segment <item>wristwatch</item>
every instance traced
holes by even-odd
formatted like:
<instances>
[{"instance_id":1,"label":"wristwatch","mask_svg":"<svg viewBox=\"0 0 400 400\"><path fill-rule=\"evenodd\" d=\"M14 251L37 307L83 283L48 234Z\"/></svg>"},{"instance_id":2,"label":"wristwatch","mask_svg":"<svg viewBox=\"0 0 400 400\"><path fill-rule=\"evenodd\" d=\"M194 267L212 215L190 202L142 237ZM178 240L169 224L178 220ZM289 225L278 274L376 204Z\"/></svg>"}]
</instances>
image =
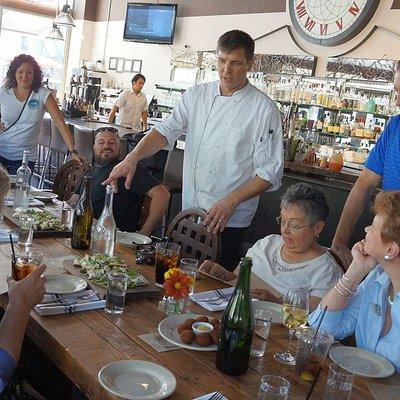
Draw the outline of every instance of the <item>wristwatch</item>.
<instances>
[{"instance_id":1,"label":"wristwatch","mask_svg":"<svg viewBox=\"0 0 400 400\"><path fill-rule=\"evenodd\" d=\"M72 149L70 152L70 154L78 154L77 150L76 149Z\"/></svg>"}]
</instances>

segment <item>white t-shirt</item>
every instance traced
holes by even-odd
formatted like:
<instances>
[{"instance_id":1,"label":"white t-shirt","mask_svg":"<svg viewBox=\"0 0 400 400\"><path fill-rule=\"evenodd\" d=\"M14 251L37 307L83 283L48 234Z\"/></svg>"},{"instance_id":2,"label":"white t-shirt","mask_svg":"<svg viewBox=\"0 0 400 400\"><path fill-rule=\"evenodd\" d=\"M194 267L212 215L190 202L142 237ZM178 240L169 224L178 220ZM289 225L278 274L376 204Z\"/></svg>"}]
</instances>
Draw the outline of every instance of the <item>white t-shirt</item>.
<instances>
[{"instance_id":1,"label":"white t-shirt","mask_svg":"<svg viewBox=\"0 0 400 400\"><path fill-rule=\"evenodd\" d=\"M137 95L131 88L122 92L116 101L115 104L119 109L121 124L122 126L132 128L133 132L138 132L142 131L141 118L141 114L143 111L147 111L148 106L146 96L141 92Z\"/></svg>"},{"instance_id":2,"label":"white t-shirt","mask_svg":"<svg viewBox=\"0 0 400 400\"><path fill-rule=\"evenodd\" d=\"M249 83L229 96L221 95L218 81L198 85L186 90L170 116L155 127L168 141L167 149L171 150L176 139L186 132L183 173L183 209L192 208L210 209L217 201L246 184L257 175L261 178L271 183L270 191L279 189L283 173L283 148L281 116L274 102L265 94ZM248 227L257 210L259 195L239 204L227 224L228 227Z\"/></svg>"},{"instance_id":3,"label":"white t-shirt","mask_svg":"<svg viewBox=\"0 0 400 400\"><path fill-rule=\"evenodd\" d=\"M320 256L309 261L293 264L284 262L281 257L281 250L283 243L281 235L274 235L270 235L256 242L254 246L249 249L246 255L253 258L253 263L252 272L283 295L291 290L300 288L308 291L310 295L322 298L327 291L334 286L334 285L343 274L343 272L334 259L328 250Z\"/></svg>"},{"instance_id":4,"label":"white t-shirt","mask_svg":"<svg viewBox=\"0 0 400 400\"><path fill-rule=\"evenodd\" d=\"M49 89L42 87L36 92L32 92L21 116L17 123L4 133L0 133L0 156L10 160L22 160L23 150L30 150L29 161L35 161L37 156L37 146L41 125L45 110L45 103L50 93ZM7 91L1 86L0 91L1 120L6 128L16 121L23 107L24 102L17 99L12 88Z\"/></svg>"}]
</instances>

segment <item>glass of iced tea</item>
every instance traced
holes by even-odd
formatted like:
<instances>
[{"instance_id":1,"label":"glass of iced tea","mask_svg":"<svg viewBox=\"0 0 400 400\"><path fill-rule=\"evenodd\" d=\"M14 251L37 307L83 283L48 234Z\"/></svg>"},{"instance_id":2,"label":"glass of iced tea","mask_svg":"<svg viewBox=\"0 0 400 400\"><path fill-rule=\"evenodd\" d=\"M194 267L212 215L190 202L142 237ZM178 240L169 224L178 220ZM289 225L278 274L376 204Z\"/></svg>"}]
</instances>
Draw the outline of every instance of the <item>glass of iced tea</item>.
<instances>
[{"instance_id":1,"label":"glass of iced tea","mask_svg":"<svg viewBox=\"0 0 400 400\"><path fill-rule=\"evenodd\" d=\"M164 281L164 276L165 272L172 268L178 267L178 263L180 251L180 246L174 243L166 243L162 242L156 244L155 257L155 285L159 287L163 287Z\"/></svg>"},{"instance_id":2,"label":"glass of iced tea","mask_svg":"<svg viewBox=\"0 0 400 400\"><path fill-rule=\"evenodd\" d=\"M302 380L312 382L316 377L317 373L322 361L325 359L330 347L334 340L334 337L329 333L320 329L316 334L316 328L307 327L298 333L298 347L296 361L296 372Z\"/></svg>"},{"instance_id":3,"label":"glass of iced tea","mask_svg":"<svg viewBox=\"0 0 400 400\"><path fill-rule=\"evenodd\" d=\"M18 281L23 279L27 276L41 264L43 260L43 254L39 252L32 250L28 250L26 251L16 252L15 259L12 256L12 275L14 279Z\"/></svg>"}]
</instances>

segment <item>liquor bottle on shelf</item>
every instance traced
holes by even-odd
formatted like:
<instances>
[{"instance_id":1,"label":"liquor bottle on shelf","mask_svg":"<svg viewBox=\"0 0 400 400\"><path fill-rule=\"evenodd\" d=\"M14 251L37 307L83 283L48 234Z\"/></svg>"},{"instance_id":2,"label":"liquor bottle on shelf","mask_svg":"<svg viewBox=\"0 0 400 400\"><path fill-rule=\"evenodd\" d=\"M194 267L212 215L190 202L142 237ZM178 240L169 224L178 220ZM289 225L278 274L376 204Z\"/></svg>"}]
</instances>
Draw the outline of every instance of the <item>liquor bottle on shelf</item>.
<instances>
[{"instance_id":1,"label":"liquor bottle on shelf","mask_svg":"<svg viewBox=\"0 0 400 400\"><path fill-rule=\"evenodd\" d=\"M72 233L71 246L76 249L85 250L89 249L91 240L91 233L93 221L93 210L91 201L90 196L90 191L91 177L85 176L83 180L83 190L79 200L76 207L73 218Z\"/></svg>"},{"instance_id":2,"label":"liquor bottle on shelf","mask_svg":"<svg viewBox=\"0 0 400 400\"><path fill-rule=\"evenodd\" d=\"M28 209L29 205L29 197L31 177L32 172L28 165L30 150L23 150L23 156L22 165L18 169L16 175L16 186L14 202L14 211L19 210L24 211Z\"/></svg>"},{"instance_id":3,"label":"liquor bottle on shelf","mask_svg":"<svg viewBox=\"0 0 400 400\"><path fill-rule=\"evenodd\" d=\"M216 366L218 370L229 375L235 376L244 374L248 370L254 324L254 321L250 293L250 283L252 260L250 257L242 257L240 264L240 271L237 283L235 289L221 320L221 328L217 353L216 356Z\"/></svg>"}]
</instances>

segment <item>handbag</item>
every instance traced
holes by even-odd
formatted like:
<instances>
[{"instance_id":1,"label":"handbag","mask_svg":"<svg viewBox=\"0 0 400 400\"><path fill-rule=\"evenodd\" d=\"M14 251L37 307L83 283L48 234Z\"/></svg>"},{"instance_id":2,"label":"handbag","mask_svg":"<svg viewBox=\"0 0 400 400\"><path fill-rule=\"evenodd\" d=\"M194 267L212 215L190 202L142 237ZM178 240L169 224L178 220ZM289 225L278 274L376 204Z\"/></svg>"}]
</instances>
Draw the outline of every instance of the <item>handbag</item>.
<instances>
[{"instance_id":1,"label":"handbag","mask_svg":"<svg viewBox=\"0 0 400 400\"><path fill-rule=\"evenodd\" d=\"M19 120L23 112L30 97L32 93L33 89L32 88L27 98L24 103L23 107L20 113L17 118L12 124L2 131L0 133L1 134L5 133L8 130L16 124Z\"/></svg>"}]
</instances>

